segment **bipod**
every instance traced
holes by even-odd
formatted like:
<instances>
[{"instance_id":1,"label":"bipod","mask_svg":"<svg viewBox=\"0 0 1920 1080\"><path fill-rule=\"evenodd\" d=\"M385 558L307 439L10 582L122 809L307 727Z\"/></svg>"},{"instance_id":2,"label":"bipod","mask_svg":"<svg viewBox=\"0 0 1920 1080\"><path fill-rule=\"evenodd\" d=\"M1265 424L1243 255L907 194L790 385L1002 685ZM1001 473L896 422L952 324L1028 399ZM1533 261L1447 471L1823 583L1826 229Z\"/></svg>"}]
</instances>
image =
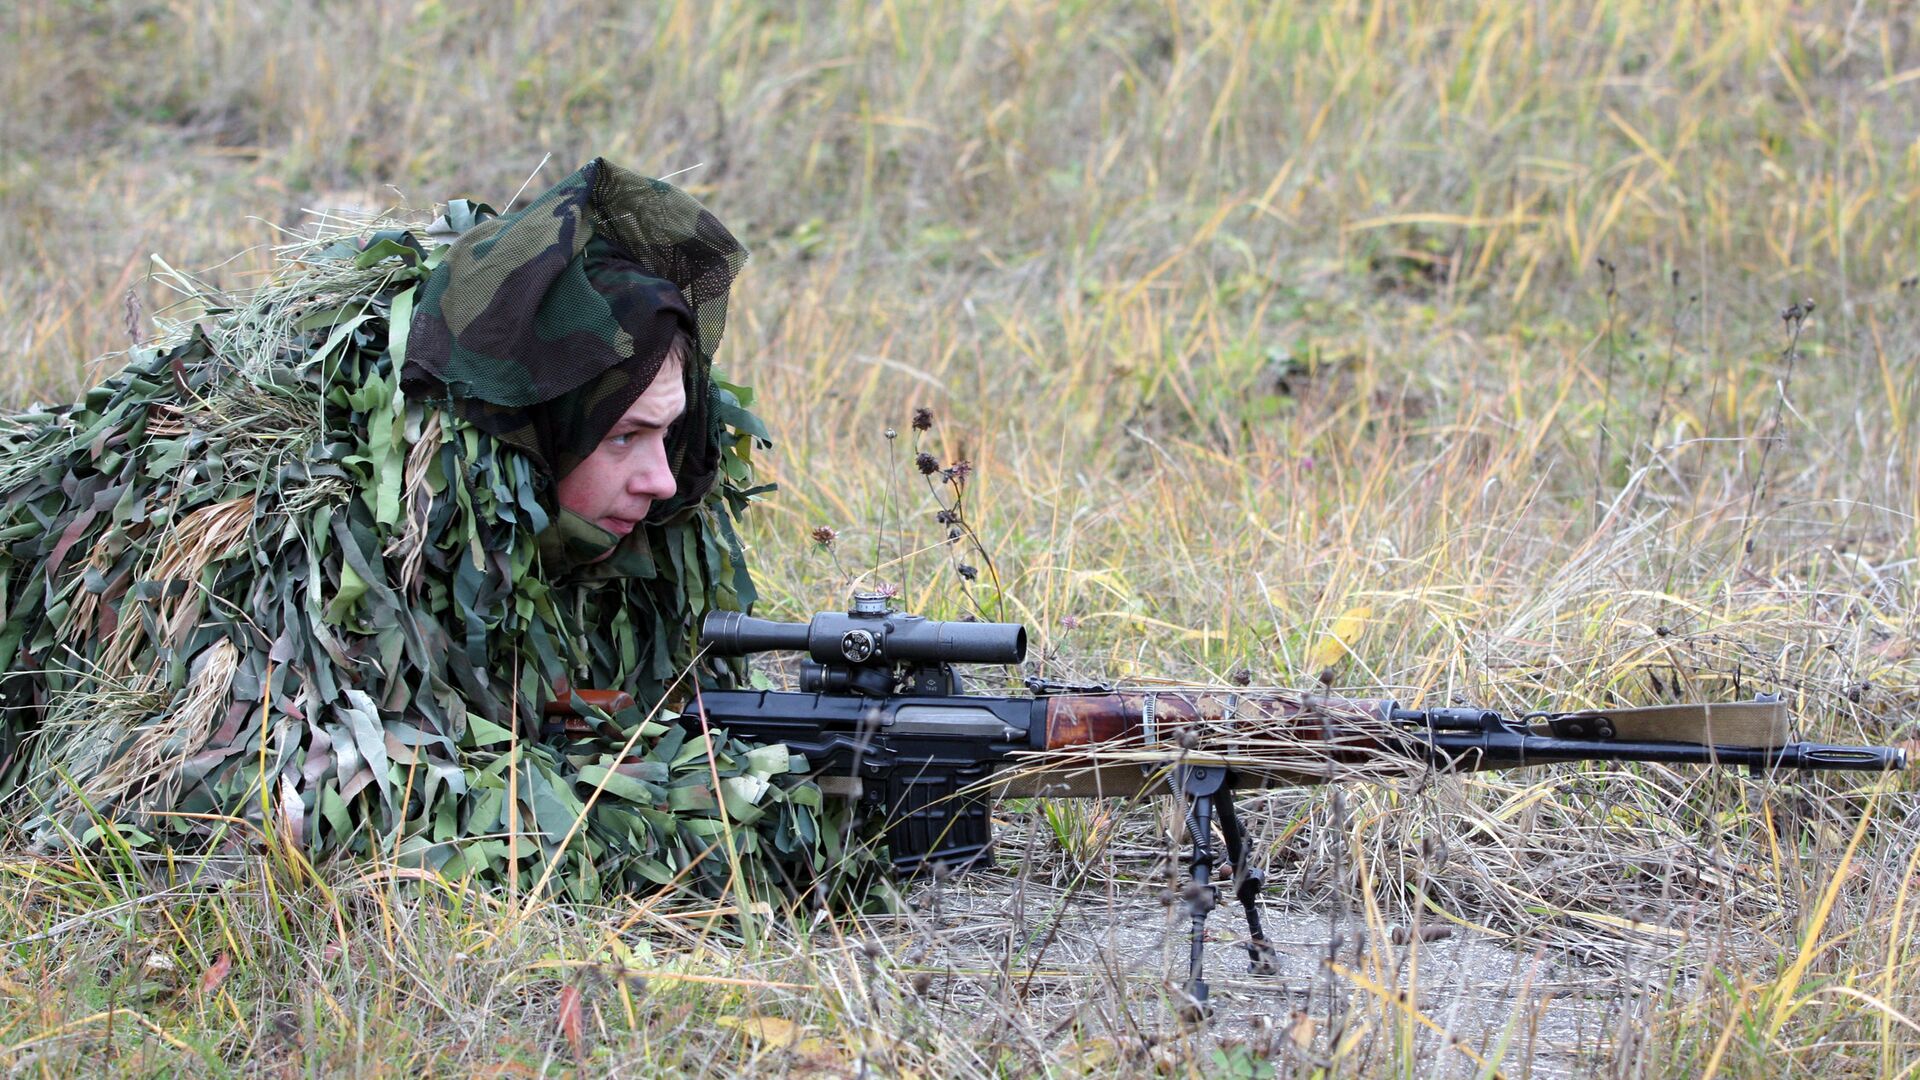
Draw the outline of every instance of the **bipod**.
<instances>
[{"instance_id":1,"label":"bipod","mask_svg":"<svg viewBox=\"0 0 1920 1080\"><path fill-rule=\"evenodd\" d=\"M1234 875L1234 892L1245 911L1249 932L1246 945L1253 974L1268 975L1277 973L1276 952L1265 936L1256 902L1264 886L1264 875L1251 867L1251 844L1238 819L1228 773L1224 765L1177 765L1174 782L1186 803L1187 827L1192 848L1190 877L1181 894L1192 921L1189 979L1185 992L1187 1000L1179 1011L1191 1022L1210 1016L1209 991L1203 972L1206 918L1218 904L1218 887L1211 882L1216 860L1213 842L1213 823L1218 822Z\"/></svg>"}]
</instances>

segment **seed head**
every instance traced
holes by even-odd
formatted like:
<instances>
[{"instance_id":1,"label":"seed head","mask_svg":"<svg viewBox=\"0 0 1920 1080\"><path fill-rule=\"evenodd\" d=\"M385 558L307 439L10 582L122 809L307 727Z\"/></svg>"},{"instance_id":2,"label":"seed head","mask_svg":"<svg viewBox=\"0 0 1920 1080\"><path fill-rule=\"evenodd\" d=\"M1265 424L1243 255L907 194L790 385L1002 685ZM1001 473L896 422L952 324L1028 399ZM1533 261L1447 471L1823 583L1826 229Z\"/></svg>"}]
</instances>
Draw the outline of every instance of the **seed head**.
<instances>
[{"instance_id":1,"label":"seed head","mask_svg":"<svg viewBox=\"0 0 1920 1080\"><path fill-rule=\"evenodd\" d=\"M940 466L936 458L929 453L922 452L915 457L915 466L922 475L931 475L940 470Z\"/></svg>"},{"instance_id":2,"label":"seed head","mask_svg":"<svg viewBox=\"0 0 1920 1080\"><path fill-rule=\"evenodd\" d=\"M978 574L977 568L969 564L962 563L957 566L957 571L962 578L970 582L977 580Z\"/></svg>"},{"instance_id":3,"label":"seed head","mask_svg":"<svg viewBox=\"0 0 1920 1080\"><path fill-rule=\"evenodd\" d=\"M931 428L933 420L931 409L926 407L916 407L913 411L911 423L913 430L920 432L925 432Z\"/></svg>"},{"instance_id":4,"label":"seed head","mask_svg":"<svg viewBox=\"0 0 1920 1080\"><path fill-rule=\"evenodd\" d=\"M825 548L831 548L837 537L836 531L829 526L819 526L812 530L811 537L814 542Z\"/></svg>"}]
</instances>

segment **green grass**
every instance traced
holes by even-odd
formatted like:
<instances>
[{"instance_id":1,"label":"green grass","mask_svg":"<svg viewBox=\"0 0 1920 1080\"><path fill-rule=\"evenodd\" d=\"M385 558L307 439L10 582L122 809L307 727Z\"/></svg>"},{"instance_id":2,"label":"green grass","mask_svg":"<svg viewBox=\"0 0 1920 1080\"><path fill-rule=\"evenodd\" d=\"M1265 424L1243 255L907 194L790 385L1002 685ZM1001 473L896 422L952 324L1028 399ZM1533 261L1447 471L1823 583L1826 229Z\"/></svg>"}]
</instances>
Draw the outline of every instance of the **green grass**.
<instances>
[{"instance_id":1,"label":"green grass","mask_svg":"<svg viewBox=\"0 0 1920 1080\"><path fill-rule=\"evenodd\" d=\"M778 442L762 463L782 488L750 525L766 613L790 618L843 602L850 575L899 585L910 608L945 617L976 608L1025 621L1051 675L1229 677L1310 687L1329 658L1339 684L1521 708L1783 691L1809 734L1839 742L1908 739L1920 696L1920 288L1920 48L1899 5L1378 3L690 3L410 4L18 2L0 17L0 400L70 397L170 301L149 254L228 289L256 284L276 235L315 208L507 197L555 180L595 152L690 186L753 249L721 363L756 390ZM1452 944L1393 945L1416 914L1523 959L1540 949L1590 996L1588 1022L1551 1050L1545 998L1514 984L1514 1023L1469 1047L1509 1075L1574 1068L1627 1075L1904 1075L1920 1060L1911 788L1589 768L1436 781L1422 788L1262 795L1253 827L1275 870L1282 937L1328 938L1327 911L1354 913L1344 953L1291 1000L1236 988L1240 1016L1211 1033L1181 1032L1162 1007L1179 949L1114 942L1057 964L1046 927L1087 903L1158 920L1160 811L1079 804L1006 806L1009 875L949 884L946 914L791 926L740 944L734 928L644 907L539 907L347 865L310 873L287 851L226 868L7 855L0 879L0 1064L37 1073L918 1073L1414 1075L1477 1065L1426 1026L1450 1027ZM964 584L912 454L973 463L964 509L1004 587ZM937 416L918 444L906 423L915 405ZM840 532L831 558L807 538L821 524ZM1812 297L1797 337L1780 313ZM1349 650L1325 641L1346 614Z\"/></svg>"}]
</instances>

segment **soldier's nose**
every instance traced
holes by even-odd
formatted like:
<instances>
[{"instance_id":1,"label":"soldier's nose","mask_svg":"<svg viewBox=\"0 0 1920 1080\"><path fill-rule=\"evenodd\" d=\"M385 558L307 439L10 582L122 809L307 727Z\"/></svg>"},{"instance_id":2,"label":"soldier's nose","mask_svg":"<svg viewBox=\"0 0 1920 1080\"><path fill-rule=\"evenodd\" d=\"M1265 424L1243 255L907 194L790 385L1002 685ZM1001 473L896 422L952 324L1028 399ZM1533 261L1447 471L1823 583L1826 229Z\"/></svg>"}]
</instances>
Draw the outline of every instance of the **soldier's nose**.
<instances>
[{"instance_id":1,"label":"soldier's nose","mask_svg":"<svg viewBox=\"0 0 1920 1080\"><path fill-rule=\"evenodd\" d=\"M656 500L670 499L678 489L663 447L647 456L646 460L630 475L628 489L631 494Z\"/></svg>"}]
</instances>

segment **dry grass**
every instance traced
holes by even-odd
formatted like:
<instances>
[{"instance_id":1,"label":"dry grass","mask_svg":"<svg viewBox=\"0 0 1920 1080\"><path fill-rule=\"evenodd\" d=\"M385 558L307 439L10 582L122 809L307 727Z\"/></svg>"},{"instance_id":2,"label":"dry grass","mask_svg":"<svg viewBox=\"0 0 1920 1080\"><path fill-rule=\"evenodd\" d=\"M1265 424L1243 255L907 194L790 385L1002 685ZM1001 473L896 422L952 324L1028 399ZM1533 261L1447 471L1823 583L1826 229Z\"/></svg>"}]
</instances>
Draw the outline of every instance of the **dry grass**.
<instances>
[{"instance_id":1,"label":"dry grass","mask_svg":"<svg viewBox=\"0 0 1920 1080\"><path fill-rule=\"evenodd\" d=\"M549 152L535 188L595 153L689 184L754 250L722 361L757 390L779 443L764 463L782 485L750 536L769 613L790 617L841 602L847 574L887 579L929 615L978 608L1026 621L1050 675L1230 677L1308 688L1328 661L1343 685L1516 708L1785 692L1807 733L1839 742L1907 738L1920 694L1920 317L1920 47L1901 5L1196 3L654 4L559 0L508 17L480 3L20 2L0 16L1 397L20 403L75 394L93 357L149 335L170 294L149 253L223 288L248 287L303 210L511 195ZM1005 875L945 883L905 916L791 926L751 937L649 909L533 908L359 866L308 870L278 847L242 867L143 866L112 850L76 863L10 857L0 889L0 1062L32 1071L633 1072L1350 1074L1508 1073L1905 1075L1920 1059L1920 977L1908 952L1919 837L1910 786L1593 768L1261 795L1252 828L1273 868L1282 944L1301 972L1268 986L1233 975L1215 1031L1181 1032L1163 1009L1181 935L1156 902L1169 854L1159 810L1093 803L1007 805ZM964 583L911 455L972 462L964 510L1005 590ZM816 525L840 530L836 561L806 540ZM905 420L921 404L937 422L917 444Z\"/></svg>"}]
</instances>

